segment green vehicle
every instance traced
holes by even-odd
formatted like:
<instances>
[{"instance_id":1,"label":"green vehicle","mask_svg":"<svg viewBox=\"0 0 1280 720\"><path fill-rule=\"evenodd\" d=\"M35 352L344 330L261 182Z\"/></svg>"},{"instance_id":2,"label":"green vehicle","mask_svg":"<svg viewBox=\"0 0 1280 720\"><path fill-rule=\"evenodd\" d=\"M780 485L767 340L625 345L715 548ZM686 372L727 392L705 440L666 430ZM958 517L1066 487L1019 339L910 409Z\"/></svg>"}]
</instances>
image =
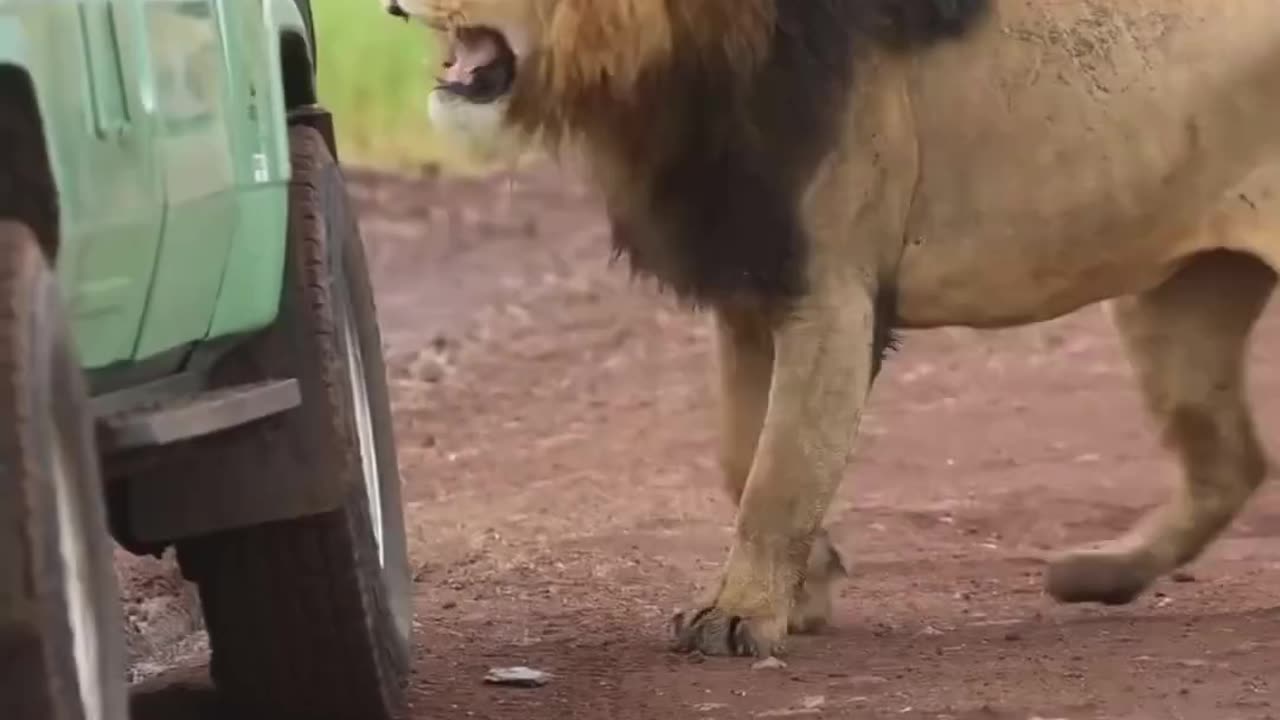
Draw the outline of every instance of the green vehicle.
<instances>
[{"instance_id":1,"label":"green vehicle","mask_svg":"<svg viewBox=\"0 0 1280 720\"><path fill-rule=\"evenodd\" d=\"M133 553L157 554L173 546L185 576L197 584L210 640L212 677L234 716L379 719L403 714L411 619L405 532L381 345L363 249L333 141L331 117L317 101L314 33L309 0L0 0L0 719L123 720L127 715L126 670L111 538Z\"/></svg>"}]
</instances>

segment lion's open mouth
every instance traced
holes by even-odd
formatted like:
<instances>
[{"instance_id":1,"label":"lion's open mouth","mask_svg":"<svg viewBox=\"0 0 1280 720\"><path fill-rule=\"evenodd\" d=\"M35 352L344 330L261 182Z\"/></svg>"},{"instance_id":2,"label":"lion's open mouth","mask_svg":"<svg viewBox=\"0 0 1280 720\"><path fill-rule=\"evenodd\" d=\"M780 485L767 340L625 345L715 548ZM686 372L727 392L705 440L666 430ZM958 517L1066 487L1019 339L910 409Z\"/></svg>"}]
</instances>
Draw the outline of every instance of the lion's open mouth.
<instances>
[{"instance_id":1,"label":"lion's open mouth","mask_svg":"<svg viewBox=\"0 0 1280 720\"><path fill-rule=\"evenodd\" d=\"M438 80L438 88L474 103L489 103L507 94L513 86L516 74L516 56L502 33L487 27L464 27L453 30L450 34L450 42L443 64L443 74Z\"/></svg>"}]
</instances>

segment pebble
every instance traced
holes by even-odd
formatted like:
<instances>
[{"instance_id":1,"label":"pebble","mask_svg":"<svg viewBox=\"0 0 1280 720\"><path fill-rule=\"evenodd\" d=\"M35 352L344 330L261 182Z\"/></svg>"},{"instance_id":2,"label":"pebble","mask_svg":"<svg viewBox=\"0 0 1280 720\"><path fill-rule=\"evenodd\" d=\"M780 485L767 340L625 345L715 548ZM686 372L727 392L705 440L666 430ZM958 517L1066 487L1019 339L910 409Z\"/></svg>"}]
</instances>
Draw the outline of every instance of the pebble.
<instances>
[{"instance_id":1,"label":"pebble","mask_svg":"<svg viewBox=\"0 0 1280 720\"><path fill-rule=\"evenodd\" d=\"M757 713L754 717L763 718L784 717L807 716L815 716L821 713L820 708L796 708L792 709L782 709L770 710Z\"/></svg>"},{"instance_id":2,"label":"pebble","mask_svg":"<svg viewBox=\"0 0 1280 720\"><path fill-rule=\"evenodd\" d=\"M552 676L546 672L522 666L503 668L494 668L489 671L484 678L486 683L517 687L539 687L548 683Z\"/></svg>"}]
</instances>

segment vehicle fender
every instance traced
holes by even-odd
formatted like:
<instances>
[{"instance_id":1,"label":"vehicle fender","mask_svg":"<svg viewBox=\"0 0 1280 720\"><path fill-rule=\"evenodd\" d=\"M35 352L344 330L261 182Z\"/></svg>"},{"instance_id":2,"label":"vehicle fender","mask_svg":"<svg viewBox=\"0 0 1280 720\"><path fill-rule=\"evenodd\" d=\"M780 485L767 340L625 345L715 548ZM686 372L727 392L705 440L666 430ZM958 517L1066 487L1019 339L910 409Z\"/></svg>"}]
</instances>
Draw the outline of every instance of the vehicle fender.
<instances>
[{"instance_id":1,"label":"vehicle fender","mask_svg":"<svg viewBox=\"0 0 1280 720\"><path fill-rule=\"evenodd\" d=\"M283 61L272 69L273 92L285 100L280 110L286 114L285 121L291 124L300 121L310 124L313 117L320 116L320 129L333 154L337 158L337 149L332 137L332 130L323 123L325 114L319 106L316 79L317 57L315 47L316 40L309 13L305 16L299 8L297 0L264 0L264 21L270 32L271 52ZM299 49L306 53L299 58Z\"/></svg>"},{"instance_id":2,"label":"vehicle fender","mask_svg":"<svg viewBox=\"0 0 1280 720\"><path fill-rule=\"evenodd\" d=\"M255 288L263 292L220 292L208 333L209 338L252 331L268 325L276 316L284 250L282 244L264 238L284 237L286 216L278 210L278 204L286 201L287 183L291 174L287 128L296 122L295 113L302 112L303 118L324 117L315 99L314 53L309 25L296 0L263 0L259 5L263 32L259 41L266 43L266 57L276 58L267 71L266 124L273 138L266 149L267 163L266 181L241 189L242 210L258 224L267 224L269 218L276 218L279 226L256 230L253 237L239 238L233 246L222 284L223 288ZM325 136L332 150L331 132Z\"/></svg>"}]
</instances>

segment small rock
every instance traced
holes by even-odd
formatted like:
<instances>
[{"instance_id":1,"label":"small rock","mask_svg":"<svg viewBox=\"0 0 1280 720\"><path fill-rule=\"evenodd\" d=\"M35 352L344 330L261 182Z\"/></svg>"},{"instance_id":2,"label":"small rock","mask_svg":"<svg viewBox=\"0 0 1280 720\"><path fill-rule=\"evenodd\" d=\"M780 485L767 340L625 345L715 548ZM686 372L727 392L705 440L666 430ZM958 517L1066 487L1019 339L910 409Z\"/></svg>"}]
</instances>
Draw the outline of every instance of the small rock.
<instances>
[{"instance_id":1,"label":"small rock","mask_svg":"<svg viewBox=\"0 0 1280 720\"><path fill-rule=\"evenodd\" d=\"M438 360L430 359L424 359L414 370L414 376L421 381L432 384L437 383L443 378L444 372L442 365Z\"/></svg>"},{"instance_id":2,"label":"small rock","mask_svg":"<svg viewBox=\"0 0 1280 720\"><path fill-rule=\"evenodd\" d=\"M493 668L485 675L485 683L516 687L539 687L548 683L551 678L550 674L542 671L522 666L503 668Z\"/></svg>"},{"instance_id":3,"label":"small rock","mask_svg":"<svg viewBox=\"0 0 1280 720\"><path fill-rule=\"evenodd\" d=\"M805 696L801 701L801 708L811 709L820 708L825 704L826 700L825 696L819 695L812 696Z\"/></svg>"},{"instance_id":4,"label":"small rock","mask_svg":"<svg viewBox=\"0 0 1280 720\"><path fill-rule=\"evenodd\" d=\"M723 703L707 702L694 705L695 712L704 713L710 713L718 710L725 709L729 707L727 704Z\"/></svg>"},{"instance_id":5,"label":"small rock","mask_svg":"<svg viewBox=\"0 0 1280 720\"><path fill-rule=\"evenodd\" d=\"M1024 621L1020 619L997 619L995 620L979 620L970 624L975 627L988 627L1011 626L1019 624ZM981 616L981 613L972 615L976 618Z\"/></svg>"},{"instance_id":6,"label":"small rock","mask_svg":"<svg viewBox=\"0 0 1280 720\"><path fill-rule=\"evenodd\" d=\"M1190 572L1180 570L1173 572L1170 576L1171 580L1176 583L1192 583L1197 581L1197 578Z\"/></svg>"},{"instance_id":7,"label":"small rock","mask_svg":"<svg viewBox=\"0 0 1280 720\"><path fill-rule=\"evenodd\" d=\"M787 664L779 658L771 656L755 662L752 666L752 670L774 670L787 668Z\"/></svg>"},{"instance_id":8,"label":"small rock","mask_svg":"<svg viewBox=\"0 0 1280 720\"><path fill-rule=\"evenodd\" d=\"M930 625L927 625L916 635L921 636L940 636L944 634L943 631Z\"/></svg>"},{"instance_id":9,"label":"small rock","mask_svg":"<svg viewBox=\"0 0 1280 720\"><path fill-rule=\"evenodd\" d=\"M770 710L757 713L754 717L763 718L809 716L819 715L821 711L817 708L787 708L783 709Z\"/></svg>"},{"instance_id":10,"label":"small rock","mask_svg":"<svg viewBox=\"0 0 1280 720\"><path fill-rule=\"evenodd\" d=\"M1007 632L1003 636L1005 641L1014 642L1022 640L1022 634L1015 630L1011 630Z\"/></svg>"}]
</instances>

